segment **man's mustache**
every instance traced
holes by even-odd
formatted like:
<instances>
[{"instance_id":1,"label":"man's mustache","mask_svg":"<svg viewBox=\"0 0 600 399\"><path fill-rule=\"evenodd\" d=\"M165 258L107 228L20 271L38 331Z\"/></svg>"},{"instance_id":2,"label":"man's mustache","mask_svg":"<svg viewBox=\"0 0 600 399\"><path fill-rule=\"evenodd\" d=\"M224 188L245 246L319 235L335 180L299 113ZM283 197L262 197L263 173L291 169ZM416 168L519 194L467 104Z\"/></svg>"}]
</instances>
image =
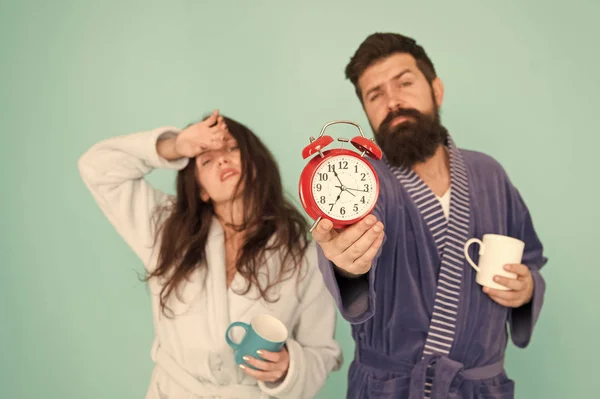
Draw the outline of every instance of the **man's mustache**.
<instances>
[{"instance_id":1,"label":"man's mustache","mask_svg":"<svg viewBox=\"0 0 600 399\"><path fill-rule=\"evenodd\" d=\"M422 113L415 109L411 108L400 108L389 112L385 119L382 122L378 130L380 131L387 130L394 119L400 117L412 117L415 119L420 119L424 117Z\"/></svg>"}]
</instances>

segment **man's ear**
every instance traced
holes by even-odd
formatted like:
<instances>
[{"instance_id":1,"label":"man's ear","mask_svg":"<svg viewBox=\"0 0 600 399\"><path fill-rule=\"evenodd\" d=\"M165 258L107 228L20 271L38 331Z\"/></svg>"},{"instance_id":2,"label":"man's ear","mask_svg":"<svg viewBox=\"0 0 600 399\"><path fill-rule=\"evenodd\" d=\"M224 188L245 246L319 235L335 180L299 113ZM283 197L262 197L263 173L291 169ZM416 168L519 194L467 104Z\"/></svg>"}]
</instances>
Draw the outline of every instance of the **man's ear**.
<instances>
[{"instance_id":1,"label":"man's ear","mask_svg":"<svg viewBox=\"0 0 600 399\"><path fill-rule=\"evenodd\" d=\"M443 104L444 92L444 87L443 83L439 77L436 77L432 82L432 87L434 99L438 109L441 108L442 102Z\"/></svg>"}]
</instances>

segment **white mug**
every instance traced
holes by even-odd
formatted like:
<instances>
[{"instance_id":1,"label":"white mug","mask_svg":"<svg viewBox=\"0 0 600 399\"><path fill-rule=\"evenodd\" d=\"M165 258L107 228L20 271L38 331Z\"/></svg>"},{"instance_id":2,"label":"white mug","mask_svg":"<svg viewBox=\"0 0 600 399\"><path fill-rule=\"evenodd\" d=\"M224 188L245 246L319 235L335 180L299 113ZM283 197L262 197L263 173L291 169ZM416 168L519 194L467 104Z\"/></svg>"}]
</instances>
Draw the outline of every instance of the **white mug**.
<instances>
[{"instance_id":1,"label":"white mug","mask_svg":"<svg viewBox=\"0 0 600 399\"><path fill-rule=\"evenodd\" d=\"M465 257L469 263L477 272L476 281L479 285L488 287L499 290L510 290L510 289L493 281L495 275L500 275L508 278L517 279L517 274L505 271L504 266L508 264L521 264L525 243L515 238L494 234L485 234L482 241L476 238L472 238L467 241L464 246L464 253ZM468 252L469 246L474 243L480 244L479 255L479 265L476 265L469 256Z\"/></svg>"}]
</instances>

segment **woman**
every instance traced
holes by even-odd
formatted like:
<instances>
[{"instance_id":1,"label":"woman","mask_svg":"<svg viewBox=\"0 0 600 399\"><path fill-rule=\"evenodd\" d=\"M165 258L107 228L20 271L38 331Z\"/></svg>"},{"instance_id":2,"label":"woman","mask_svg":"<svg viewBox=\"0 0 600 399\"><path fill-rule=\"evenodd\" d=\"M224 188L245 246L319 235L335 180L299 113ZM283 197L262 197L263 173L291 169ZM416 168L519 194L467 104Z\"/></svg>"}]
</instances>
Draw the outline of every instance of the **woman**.
<instances>
[{"instance_id":1,"label":"woman","mask_svg":"<svg viewBox=\"0 0 600 399\"><path fill-rule=\"evenodd\" d=\"M315 245L306 240L307 227L304 218L284 197L279 171L274 158L258 138L245 126L214 111L208 118L181 131L169 127L113 138L96 144L80 158L79 169L85 183L106 216L144 263L152 296L153 316L156 336L151 355L156 364L146 398L192 398L203 397L226 398L311 398L322 387L329 373L339 368L342 360L340 348L334 339L335 307L318 271ZM267 313L285 323L290 336L280 353L261 352L266 361L251 357L245 361L255 368L235 364L233 350L225 342L225 332L230 323L237 321L249 322L253 316ZM178 169L176 197L172 198L152 187L144 178L154 168Z\"/></svg>"}]
</instances>

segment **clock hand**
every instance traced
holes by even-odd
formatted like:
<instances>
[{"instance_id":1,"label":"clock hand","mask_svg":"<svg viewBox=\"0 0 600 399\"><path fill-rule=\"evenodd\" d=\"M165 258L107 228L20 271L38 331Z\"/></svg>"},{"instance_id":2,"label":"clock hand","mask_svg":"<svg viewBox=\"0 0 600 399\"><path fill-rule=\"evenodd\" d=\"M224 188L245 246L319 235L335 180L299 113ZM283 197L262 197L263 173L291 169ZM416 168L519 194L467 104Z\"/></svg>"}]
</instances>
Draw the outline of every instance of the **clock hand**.
<instances>
[{"instance_id":1,"label":"clock hand","mask_svg":"<svg viewBox=\"0 0 600 399\"><path fill-rule=\"evenodd\" d=\"M361 192L370 192L367 190L361 190L349 188L345 187L345 190L351 190Z\"/></svg>"},{"instance_id":2,"label":"clock hand","mask_svg":"<svg viewBox=\"0 0 600 399\"><path fill-rule=\"evenodd\" d=\"M333 172L335 176L339 182L342 187L343 185L343 184L340 179L338 175L335 170L334 168Z\"/></svg>"},{"instance_id":3,"label":"clock hand","mask_svg":"<svg viewBox=\"0 0 600 399\"><path fill-rule=\"evenodd\" d=\"M334 186L338 188L339 188L343 191L345 191L354 196L356 195L354 194L349 191L347 191L348 189L343 186Z\"/></svg>"},{"instance_id":4,"label":"clock hand","mask_svg":"<svg viewBox=\"0 0 600 399\"><path fill-rule=\"evenodd\" d=\"M336 203L337 203L340 198L343 191L344 190L340 190L340 192L335 201L333 205L333 207L334 207Z\"/></svg>"}]
</instances>

